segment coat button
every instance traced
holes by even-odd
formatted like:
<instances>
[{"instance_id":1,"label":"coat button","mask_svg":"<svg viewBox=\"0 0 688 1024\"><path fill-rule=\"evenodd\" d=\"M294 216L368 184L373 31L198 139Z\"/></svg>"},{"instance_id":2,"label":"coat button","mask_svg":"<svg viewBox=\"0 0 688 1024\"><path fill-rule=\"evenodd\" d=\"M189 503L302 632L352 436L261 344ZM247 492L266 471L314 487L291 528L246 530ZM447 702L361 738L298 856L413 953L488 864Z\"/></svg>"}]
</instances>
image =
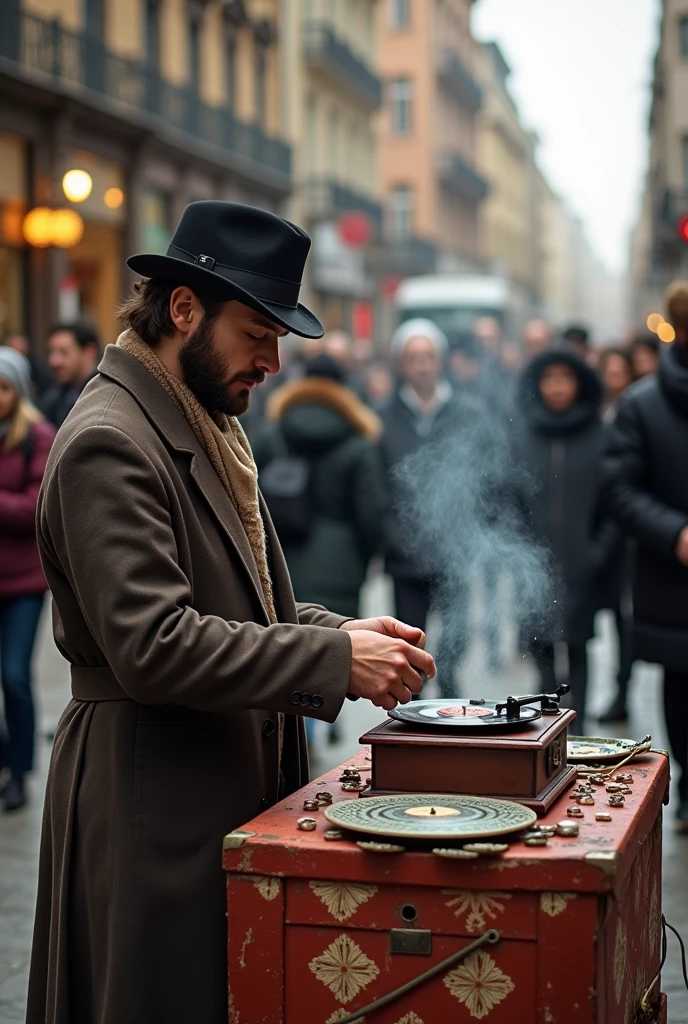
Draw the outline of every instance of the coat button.
<instances>
[{"instance_id":1,"label":"coat button","mask_svg":"<svg viewBox=\"0 0 688 1024\"><path fill-rule=\"evenodd\" d=\"M293 691L290 697L291 702L294 706L302 703L302 695L300 691Z\"/></svg>"},{"instance_id":2,"label":"coat button","mask_svg":"<svg viewBox=\"0 0 688 1024\"><path fill-rule=\"evenodd\" d=\"M260 808L261 812L266 810L269 808L270 804L267 798L266 799L265 797L261 799L260 804Z\"/></svg>"},{"instance_id":3,"label":"coat button","mask_svg":"<svg viewBox=\"0 0 688 1024\"><path fill-rule=\"evenodd\" d=\"M274 733L276 728L274 721L270 719L264 721L262 728L262 732L263 736L267 738L271 737Z\"/></svg>"},{"instance_id":4,"label":"coat button","mask_svg":"<svg viewBox=\"0 0 688 1024\"><path fill-rule=\"evenodd\" d=\"M311 706L311 695L307 693L302 693L300 696L300 702L301 706L306 707Z\"/></svg>"},{"instance_id":5,"label":"coat button","mask_svg":"<svg viewBox=\"0 0 688 1024\"><path fill-rule=\"evenodd\" d=\"M320 709L323 705L324 701L322 696L318 694L311 695L311 707L315 709Z\"/></svg>"}]
</instances>

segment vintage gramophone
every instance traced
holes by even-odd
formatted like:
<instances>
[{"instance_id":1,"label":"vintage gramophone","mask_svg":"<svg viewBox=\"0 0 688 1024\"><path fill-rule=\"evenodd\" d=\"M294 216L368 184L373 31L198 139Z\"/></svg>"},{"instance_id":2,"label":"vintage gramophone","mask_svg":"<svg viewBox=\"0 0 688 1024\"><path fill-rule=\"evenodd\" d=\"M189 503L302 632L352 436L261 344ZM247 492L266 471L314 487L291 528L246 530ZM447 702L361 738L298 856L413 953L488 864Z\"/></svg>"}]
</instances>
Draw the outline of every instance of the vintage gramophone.
<instances>
[{"instance_id":1,"label":"vintage gramophone","mask_svg":"<svg viewBox=\"0 0 688 1024\"><path fill-rule=\"evenodd\" d=\"M570 688L562 684L554 693L509 697L501 703L482 699L413 701L388 713L391 720L378 725L361 737L361 743L371 745L372 766L370 787L362 796L419 792L479 795L513 799L543 815L576 776L576 769L567 765L567 726L575 717L575 711L560 709L560 699Z\"/></svg>"}]
</instances>

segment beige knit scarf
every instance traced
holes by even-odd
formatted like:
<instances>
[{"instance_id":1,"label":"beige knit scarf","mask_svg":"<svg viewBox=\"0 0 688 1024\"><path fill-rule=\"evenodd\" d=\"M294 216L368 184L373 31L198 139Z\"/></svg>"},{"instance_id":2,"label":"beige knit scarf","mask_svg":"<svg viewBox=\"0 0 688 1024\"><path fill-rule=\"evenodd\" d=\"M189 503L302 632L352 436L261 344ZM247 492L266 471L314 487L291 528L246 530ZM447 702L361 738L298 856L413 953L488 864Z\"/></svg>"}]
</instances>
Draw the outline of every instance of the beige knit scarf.
<instances>
[{"instance_id":1,"label":"beige knit scarf","mask_svg":"<svg viewBox=\"0 0 688 1024\"><path fill-rule=\"evenodd\" d=\"M118 337L117 346L137 358L171 397L184 416L223 484L238 514L249 542L258 571L266 610L271 624L277 621L267 558L265 530L258 499L257 470L246 435L236 418L217 413L214 419L201 405L190 389L176 376L167 369L150 346L141 340L135 332L127 330Z\"/></svg>"}]
</instances>

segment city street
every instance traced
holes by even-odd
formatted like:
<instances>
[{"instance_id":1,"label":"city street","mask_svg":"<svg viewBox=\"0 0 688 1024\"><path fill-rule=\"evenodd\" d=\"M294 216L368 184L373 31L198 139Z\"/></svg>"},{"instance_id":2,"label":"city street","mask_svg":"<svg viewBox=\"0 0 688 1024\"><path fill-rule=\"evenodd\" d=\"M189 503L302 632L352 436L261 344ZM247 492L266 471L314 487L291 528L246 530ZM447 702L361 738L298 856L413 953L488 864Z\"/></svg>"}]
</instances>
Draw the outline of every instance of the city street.
<instances>
[{"instance_id":1,"label":"city street","mask_svg":"<svg viewBox=\"0 0 688 1024\"><path fill-rule=\"evenodd\" d=\"M23 1021L35 893L35 882L41 811L41 802L50 745L44 737L40 744L40 766L33 783L31 808L0 820L0 1024ZM527 662L514 660L514 639L507 629L504 636L502 653L506 667L498 678L486 678L484 671L484 647L479 636L480 608L477 601L472 610L476 636L461 674L462 692L491 697L530 691L535 684L535 674ZM42 735L52 730L69 695L68 672L52 641L47 611L43 618L36 666ZM671 809L665 818L664 909L669 922L686 936L688 932L688 893L685 885L688 869L688 837L674 836ZM661 724L660 676L656 668L639 663L635 668L632 682L631 719L627 727L614 732L636 738L651 732L655 746L666 747L666 738ZM327 744L327 728L318 722L313 770L314 776L333 766L357 749L359 736L382 718L380 713L362 701L346 704L340 719L341 733L337 744ZM599 710L609 699L613 644L609 632L611 619L604 614L598 617L598 636L589 646L592 673L591 710ZM662 978L662 987L669 997L669 1021L673 1024L688 1024L688 994L683 986L677 941L670 933L667 963ZM387 579L377 576L366 587L364 606L365 614L380 614L391 610L391 598Z\"/></svg>"}]
</instances>

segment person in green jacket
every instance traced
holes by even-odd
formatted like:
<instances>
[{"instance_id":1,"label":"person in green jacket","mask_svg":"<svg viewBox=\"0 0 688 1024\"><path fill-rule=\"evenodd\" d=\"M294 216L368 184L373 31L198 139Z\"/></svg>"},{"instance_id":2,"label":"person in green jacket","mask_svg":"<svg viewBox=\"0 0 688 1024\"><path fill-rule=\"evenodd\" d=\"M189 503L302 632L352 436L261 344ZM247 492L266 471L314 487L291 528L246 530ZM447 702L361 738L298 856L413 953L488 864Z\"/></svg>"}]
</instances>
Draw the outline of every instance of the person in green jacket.
<instances>
[{"instance_id":1,"label":"person in green jacket","mask_svg":"<svg viewBox=\"0 0 688 1024\"><path fill-rule=\"evenodd\" d=\"M311 527L306 538L297 543L281 537L296 599L321 604L343 615L358 617L360 593L371 557L379 550L386 502L381 464L377 444L381 431L380 421L343 382L343 371L329 355L321 354L308 361L305 378L288 382L273 392L267 406L268 423L252 444L259 473L283 451L307 461L309 468L308 498L312 514Z\"/></svg>"}]
</instances>

